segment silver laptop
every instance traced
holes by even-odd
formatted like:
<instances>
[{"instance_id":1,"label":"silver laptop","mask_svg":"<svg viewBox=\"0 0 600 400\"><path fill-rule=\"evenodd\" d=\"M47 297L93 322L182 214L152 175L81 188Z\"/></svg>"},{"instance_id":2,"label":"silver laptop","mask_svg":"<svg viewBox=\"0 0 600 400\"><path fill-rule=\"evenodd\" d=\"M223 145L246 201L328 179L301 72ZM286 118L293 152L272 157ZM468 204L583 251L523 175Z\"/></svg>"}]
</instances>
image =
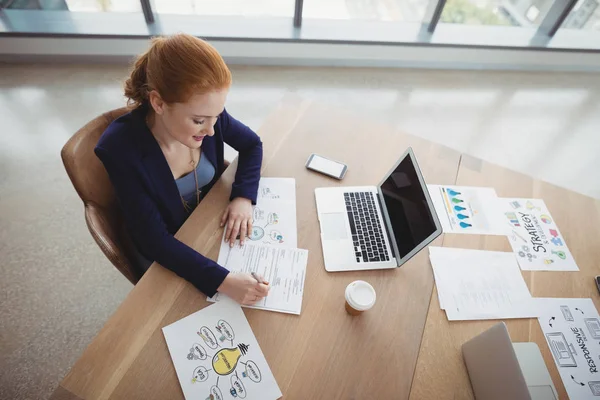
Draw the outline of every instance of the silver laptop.
<instances>
[{"instance_id":1,"label":"silver laptop","mask_svg":"<svg viewBox=\"0 0 600 400\"><path fill-rule=\"evenodd\" d=\"M328 272L339 271L394 268L402 265L442 233L442 229L412 149L408 148L397 163L378 186L340 187L316 188L315 193L325 267Z\"/></svg>"},{"instance_id":2,"label":"silver laptop","mask_svg":"<svg viewBox=\"0 0 600 400\"><path fill-rule=\"evenodd\" d=\"M476 400L557 400L558 396L540 351L536 343L512 343L505 324L501 322L463 344L462 352Z\"/></svg>"}]
</instances>

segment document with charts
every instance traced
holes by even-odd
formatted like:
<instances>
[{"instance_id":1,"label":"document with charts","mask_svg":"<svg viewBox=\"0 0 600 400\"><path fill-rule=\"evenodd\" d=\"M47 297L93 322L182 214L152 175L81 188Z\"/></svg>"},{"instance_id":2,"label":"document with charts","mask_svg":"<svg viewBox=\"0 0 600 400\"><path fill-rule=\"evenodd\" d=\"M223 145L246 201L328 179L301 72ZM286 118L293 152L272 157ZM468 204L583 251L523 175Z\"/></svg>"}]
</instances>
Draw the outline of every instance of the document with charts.
<instances>
[{"instance_id":1,"label":"document with charts","mask_svg":"<svg viewBox=\"0 0 600 400\"><path fill-rule=\"evenodd\" d=\"M545 337L568 395L572 399L598 399L600 395L600 318L592 299L586 298L545 298L539 300L543 305L538 321Z\"/></svg>"},{"instance_id":2,"label":"document with charts","mask_svg":"<svg viewBox=\"0 0 600 400\"><path fill-rule=\"evenodd\" d=\"M241 307L231 300L227 299L217 304L208 306L180 320L162 328L163 333L180 384L186 400L225 400L234 399L257 400L277 400L282 394Z\"/></svg>"},{"instance_id":3,"label":"document with charts","mask_svg":"<svg viewBox=\"0 0 600 400\"><path fill-rule=\"evenodd\" d=\"M494 189L487 187L471 187L447 185L427 185L444 233L506 235L507 227L503 220L497 204L498 199Z\"/></svg>"},{"instance_id":4,"label":"document with charts","mask_svg":"<svg viewBox=\"0 0 600 400\"><path fill-rule=\"evenodd\" d=\"M579 269L572 255L567 246L566 242L543 200L539 199L505 198L500 198L499 202L505 223L509 228L507 236L522 270L571 271L578 271Z\"/></svg>"},{"instance_id":5,"label":"document with charts","mask_svg":"<svg viewBox=\"0 0 600 400\"><path fill-rule=\"evenodd\" d=\"M218 259L218 263L234 273L256 273L263 277L270 285L269 295L255 305L246 307L286 313L300 314L301 310L305 277L309 251L297 248L296 199L295 178L260 178L257 203L254 209L253 230L241 248L238 239L233 247L222 241ZM223 296L217 293L213 298L208 298L208 301L218 301Z\"/></svg>"},{"instance_id":6,"label":"document with charts","mask_svg":"<svg viewBox=\"0 0 600 400\"><path fill-rule=\"evenodd\" d=\"M297 247L296 201L295 178L276 178L264 177L260 179L257 199L257 203L253 208L253 223L252 232L248 233L247 243L257 243L288 247ZM217 263L224 265L231 249L222 239ZM239 247L239 238L234 245ZM224 228L223 239L226 234Z\"/></svg>"}]
</instances>

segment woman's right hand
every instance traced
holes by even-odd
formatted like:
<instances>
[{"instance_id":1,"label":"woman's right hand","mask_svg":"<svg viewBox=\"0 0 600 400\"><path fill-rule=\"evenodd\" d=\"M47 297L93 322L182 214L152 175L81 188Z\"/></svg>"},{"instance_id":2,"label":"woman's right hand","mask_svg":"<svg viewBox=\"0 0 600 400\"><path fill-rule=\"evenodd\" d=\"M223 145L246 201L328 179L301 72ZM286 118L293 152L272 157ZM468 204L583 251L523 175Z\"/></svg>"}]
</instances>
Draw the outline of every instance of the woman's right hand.
<instances>
[{"instance_id":1,"label":"woman's right hand","mask_svg":"<svg viewBox=\"0 0 600 400\"><path fill-rule=\"evenodd\" d=\"M268 295L270 287L267 283L259 283L250 274L242 273L229 273L217 290L217 291L226 295L241 304L250 305L256 303ZM265 282L259 274L258 278L261 282Z\"/></svg>"}]
</instances>

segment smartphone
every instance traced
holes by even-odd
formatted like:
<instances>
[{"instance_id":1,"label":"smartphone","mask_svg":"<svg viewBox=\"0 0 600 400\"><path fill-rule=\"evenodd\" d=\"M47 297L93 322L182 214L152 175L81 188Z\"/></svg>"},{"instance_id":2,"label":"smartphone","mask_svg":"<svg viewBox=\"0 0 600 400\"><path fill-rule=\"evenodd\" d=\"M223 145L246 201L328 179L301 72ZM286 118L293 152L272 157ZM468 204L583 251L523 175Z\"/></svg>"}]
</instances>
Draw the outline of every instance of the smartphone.
<instances>
[{"instance_id":1,"label":"smartphone","mask_svg":"<svg viewBox=\"0 0 600 400\"><path fill-rule=\"evenodd\" d=\"M347 165L339 162L328 159L319 155L313 153L309 157L306 163L306 168L307 168L339 180L343 179L344 176L347 170Z\"/></svg>"}]
</instances>

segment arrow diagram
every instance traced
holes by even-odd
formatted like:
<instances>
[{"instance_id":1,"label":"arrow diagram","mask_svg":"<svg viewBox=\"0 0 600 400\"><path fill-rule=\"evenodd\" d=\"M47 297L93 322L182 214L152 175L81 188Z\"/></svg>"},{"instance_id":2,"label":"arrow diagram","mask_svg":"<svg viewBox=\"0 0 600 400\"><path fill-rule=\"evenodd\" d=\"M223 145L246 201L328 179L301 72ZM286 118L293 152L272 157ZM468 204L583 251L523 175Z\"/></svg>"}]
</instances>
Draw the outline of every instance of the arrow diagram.
<instances>
[{"instance_id":1,"label":"arrow diagram","mask_svg":"<svg viewBox=\"0 0 600 400\"><path fill-rule=\"evenodd\" d=\"M583 315L584 313L581 309L577 308L576 308L574 309L577 310L581 312Z\"/></svg>"},{"instance_id":2,"label":"arrow diagram","mask_svg":"<svg viewBox=\"0 0 600 400\"><path fill-rule=\"evenodd\" d=\"M552 323L555 319L555 317L551 317L549 321L549 326L552 327L553 327Z\"/></svg>"},{"instance_id":3,"label":"arrow diagram","mask_svg":"<svg viewBox=\"0 0 600 400\"><path fill-rule=\"evenodd\" d=\"M580 382L576 381L573 375L571 375L571 379L576 383L581 386L585 386L585 384Z\"/></svg>"}]
</instances>

